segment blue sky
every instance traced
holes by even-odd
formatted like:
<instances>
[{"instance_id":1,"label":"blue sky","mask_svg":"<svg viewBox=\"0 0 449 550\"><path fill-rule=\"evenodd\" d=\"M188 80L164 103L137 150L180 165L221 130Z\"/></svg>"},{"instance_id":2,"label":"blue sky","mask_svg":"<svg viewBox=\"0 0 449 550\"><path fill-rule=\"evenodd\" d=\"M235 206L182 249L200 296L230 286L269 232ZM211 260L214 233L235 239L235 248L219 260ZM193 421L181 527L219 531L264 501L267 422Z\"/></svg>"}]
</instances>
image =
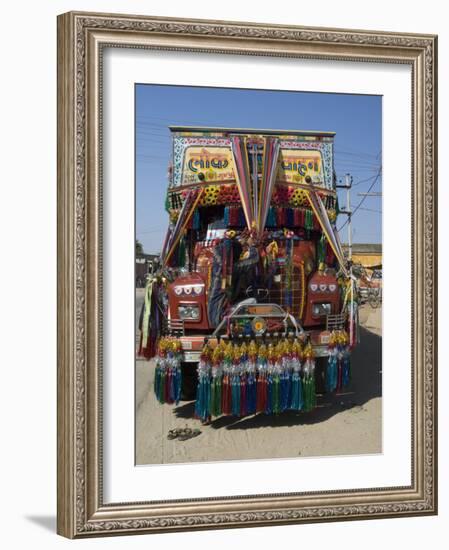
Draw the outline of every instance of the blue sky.
<instances>
[{"instance_id":1,"label":"blue sky","mask_svg":"<svg viewBox=\"0 0 449 550\"><path fill-rule=\"evenodd\" d=\"M351 194L352 209L358 208L353 217L353 241L357 243L380 243L382 231L381 197L362 197L357 193L372 192L381 192L382 130L382 96L254 90L137 84L136 91L136 236L147 253L159 253L167 227L168 217L164 209L167 184L167 168L171 153L169 125L243 127L254 128L335 131L335 166L338 179L344 180L346 172L352 175L354 184ZM340 206L346 206L346 191L340 192ZM347 242L347 226L340 233L342 242ZM341 214L336 226L340 229L347 217Z\"/></svg>"}]
</instances>

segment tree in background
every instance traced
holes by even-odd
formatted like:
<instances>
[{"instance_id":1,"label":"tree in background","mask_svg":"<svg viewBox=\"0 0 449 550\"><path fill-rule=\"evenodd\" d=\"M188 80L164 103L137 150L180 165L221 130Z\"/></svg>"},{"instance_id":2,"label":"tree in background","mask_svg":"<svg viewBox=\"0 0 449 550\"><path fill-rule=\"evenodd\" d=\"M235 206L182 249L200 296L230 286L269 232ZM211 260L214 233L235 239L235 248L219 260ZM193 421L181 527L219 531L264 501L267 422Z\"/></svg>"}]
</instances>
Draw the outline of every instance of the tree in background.
<instances>
[{"instance_id":1,"label":"tree in background","mask_svg":"<svg viewBox=\"0 0 449 550\"><path fill-rule=\"evenodd\" d=\"M136 255L144 253L142 244L141 244L139 240L136 239L136 244L135 251Z\"/></svg>"}]
</instances>

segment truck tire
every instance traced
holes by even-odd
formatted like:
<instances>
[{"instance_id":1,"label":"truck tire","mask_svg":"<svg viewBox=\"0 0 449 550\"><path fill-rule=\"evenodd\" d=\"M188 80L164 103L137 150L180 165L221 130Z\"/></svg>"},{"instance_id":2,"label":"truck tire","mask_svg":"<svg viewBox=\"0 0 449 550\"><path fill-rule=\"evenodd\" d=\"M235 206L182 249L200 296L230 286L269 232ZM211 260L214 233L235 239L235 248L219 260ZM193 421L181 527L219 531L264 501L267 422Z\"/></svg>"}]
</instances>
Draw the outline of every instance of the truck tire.
<instances>
[{"instance_id":1,"label":"truck tire","mask_svg":"<svg viewBox=\"0 0 449 550\"><path fill-rule=\"evenodd\" d=\"M181 362L182 381L181 390L181 395L180 399L183 401L191 401L196 399L196 395L197 383L198 379L197 372L198 362Z\"/></svg>"}]
</instances>

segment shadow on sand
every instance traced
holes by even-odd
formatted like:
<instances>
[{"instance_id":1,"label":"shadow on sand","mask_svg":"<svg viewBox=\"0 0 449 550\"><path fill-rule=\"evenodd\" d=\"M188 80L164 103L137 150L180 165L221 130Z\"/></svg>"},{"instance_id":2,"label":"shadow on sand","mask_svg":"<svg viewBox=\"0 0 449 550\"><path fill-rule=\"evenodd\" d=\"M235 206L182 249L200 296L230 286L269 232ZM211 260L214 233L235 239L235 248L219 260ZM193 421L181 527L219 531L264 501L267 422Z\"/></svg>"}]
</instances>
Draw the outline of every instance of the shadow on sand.
<instances>
[{"instance_id":1,"label":"shadow on sand","mask_svg":"<svg viewBox=\"0 0 449 550\"><path fill-rule=\"evenodd\" d=\"M266 427L287 426L302 424L314 424L324 421L346 409L354 408L355 411L371 400L382 395L382 338L366 329L360 326L360 343L353 351L351 357L351 381L349 385L342 393L318 395L317 400L317 408L308 413L287 411L277 415L271 415L259 414L241 418L233 416L222 416L212 420L210 426L217 429L224 428L231 430L246 429L254 429ZM174 408L175 415L179 418L191 419L194 415L194 400Z\"/></svg>"}]
</instances>

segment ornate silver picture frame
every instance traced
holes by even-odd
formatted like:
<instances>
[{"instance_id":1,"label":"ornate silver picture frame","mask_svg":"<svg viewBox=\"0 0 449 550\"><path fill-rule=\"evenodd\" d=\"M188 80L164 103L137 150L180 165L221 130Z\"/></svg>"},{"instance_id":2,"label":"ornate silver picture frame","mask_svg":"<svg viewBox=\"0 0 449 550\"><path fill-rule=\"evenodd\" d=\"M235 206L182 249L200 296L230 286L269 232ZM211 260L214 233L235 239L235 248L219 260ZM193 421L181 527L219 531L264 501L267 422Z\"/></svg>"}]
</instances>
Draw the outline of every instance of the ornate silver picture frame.
<instances>
[{"instance_id":1,"label":"ornate silver picture frame","mask_svg":"<svg viewBox=\"0 0 449 550\"><path fill-rule=\"evenodd\" d=\"M122 15L69 12L58 17L58 470L58 533L69 538L126 534L257 526L312 522L428 515L437 514L437 228L437 36L353 30ZM411 327L411 450L410 455L411 485L402 486L271 494L154 500L150 494L145 502L104 502L103 397L103 216L103 170L102 125L103 55L105 48L114 48L198 52L208 54L281 57L316 60L401 64L411 67L412 103L411 181L412 293Z\"/></svg>"}]
</instances>

